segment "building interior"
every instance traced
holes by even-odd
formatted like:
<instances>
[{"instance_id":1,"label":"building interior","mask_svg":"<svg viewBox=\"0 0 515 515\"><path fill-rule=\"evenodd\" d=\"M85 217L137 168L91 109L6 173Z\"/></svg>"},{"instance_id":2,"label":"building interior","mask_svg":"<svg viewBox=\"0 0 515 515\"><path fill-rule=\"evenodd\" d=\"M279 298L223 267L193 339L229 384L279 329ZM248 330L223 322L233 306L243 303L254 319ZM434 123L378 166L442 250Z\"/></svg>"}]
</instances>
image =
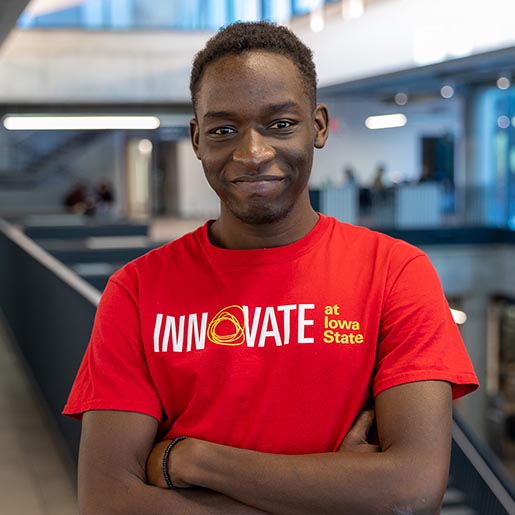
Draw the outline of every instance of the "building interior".
<instances>
[{"instance_id":1,"label":"building interior","mask_svg":"<svg viewBox=\"0 0 515 515\"><path fill-rule=\"evenodd\" d=\"M515 6L512 0L121 0L2 0L0 7L0 405L0 514L61 515L77 513L75 470L80 424L60 415L89 338L98 301L110 275L128 261L217 217L220 207L191 148L187 126L193 114L188 86L192 57L220 27L237 20L269 20L289 26L313 51L318 75L318 101L327 104L331 117L327 148L316 152L310 184L311 201L318 211L348 223L366 226L412 243L425 251L436 269L482 387L456 403L451 478L442 509L444 515L515 514L515 33L513 29Z\"/></svg>"}]
</instances>

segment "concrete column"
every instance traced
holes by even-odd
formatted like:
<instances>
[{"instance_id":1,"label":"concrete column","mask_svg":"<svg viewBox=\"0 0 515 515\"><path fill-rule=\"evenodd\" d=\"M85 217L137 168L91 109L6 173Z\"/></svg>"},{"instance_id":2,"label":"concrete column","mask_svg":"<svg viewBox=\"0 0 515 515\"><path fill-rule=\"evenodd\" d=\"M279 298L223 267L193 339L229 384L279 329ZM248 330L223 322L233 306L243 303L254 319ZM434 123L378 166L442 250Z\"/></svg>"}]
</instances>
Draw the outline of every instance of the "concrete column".
<instances>
[{"instance_id":1,"label":"concrete column","mask_svg":"<svg viewBox=\"0 0 515 515\"><path fill-rule=\"evenodd\" d=\"M217 196L211 189L204 175L201 163L196 157L191 147L191 142L187 139L177 141L177 156L179 215L186 218L205 217L214 217L218 216L219 210L219 201Z\"/></svg>"}]
</instances>

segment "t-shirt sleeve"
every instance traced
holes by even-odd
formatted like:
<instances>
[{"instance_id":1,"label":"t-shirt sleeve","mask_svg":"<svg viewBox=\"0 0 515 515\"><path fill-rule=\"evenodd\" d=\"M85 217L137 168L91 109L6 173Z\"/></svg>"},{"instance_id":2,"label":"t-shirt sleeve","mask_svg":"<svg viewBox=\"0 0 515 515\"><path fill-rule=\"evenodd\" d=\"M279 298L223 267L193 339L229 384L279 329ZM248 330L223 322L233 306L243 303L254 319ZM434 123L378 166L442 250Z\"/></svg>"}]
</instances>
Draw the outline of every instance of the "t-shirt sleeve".
<instances>
[{"instance_id":1,"label":"t-shirt sleeve","mask_svg":"<svg viewBox=\"0 0 515 515\"><path fill-rule=\"evenodd\" d=\"M152 382L142 344L141 337L137 292L137 279L122 268L109 282L101 298L97 311L90 341L65 407L62 413L78 418L87 410L115 410L141 412L160 420L162 415L161 403Z\"/></svg>"},{"instance_id":2,"label":"t-shirt sleeve","mask_svg":"<svg viewBox=\"0 0 515 515\"><path fill-rule=\"evenodd\" d=\"M388 278L386 282L374 379L372 384L374 396L391 387L406 383L427 380L440 380L449 382L452 386L453 400L474 391L479 385L466 349L445 297L437 274L426 255L420 251L408 258L392 257Z\"/></svg>"}]
</instances>

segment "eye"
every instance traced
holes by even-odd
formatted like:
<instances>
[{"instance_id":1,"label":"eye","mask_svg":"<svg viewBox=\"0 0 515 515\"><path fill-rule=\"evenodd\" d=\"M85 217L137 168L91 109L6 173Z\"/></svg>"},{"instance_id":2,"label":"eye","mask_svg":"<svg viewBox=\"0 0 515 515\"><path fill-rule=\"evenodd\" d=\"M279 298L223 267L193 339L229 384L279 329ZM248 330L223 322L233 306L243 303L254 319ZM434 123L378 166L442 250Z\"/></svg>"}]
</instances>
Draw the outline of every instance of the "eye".
<instances>
[{"instance_id":1,"label":"eye","mask_svg":"<svg viewBox=\"0 0 515 515\"><path fill-rule=\"evenodd\" d=\"M269 128L274 129L286 129L291 127L295 124L294 123L288 120L279 120L277 121L272 123L269 127Z\"/></svg>"},{"instance_id":2,"label":"eye","mask_svg":"<svg viewBox=\"0 0 515 515\"><path fill-rule=\"evenodd\" d=\"M223 136L231 134L235 132L235 130L229 127L225 126L224 127L220 127L215 129L211 131L213 133L211 134L219 135Z\"/></svg>"}]
</instances>

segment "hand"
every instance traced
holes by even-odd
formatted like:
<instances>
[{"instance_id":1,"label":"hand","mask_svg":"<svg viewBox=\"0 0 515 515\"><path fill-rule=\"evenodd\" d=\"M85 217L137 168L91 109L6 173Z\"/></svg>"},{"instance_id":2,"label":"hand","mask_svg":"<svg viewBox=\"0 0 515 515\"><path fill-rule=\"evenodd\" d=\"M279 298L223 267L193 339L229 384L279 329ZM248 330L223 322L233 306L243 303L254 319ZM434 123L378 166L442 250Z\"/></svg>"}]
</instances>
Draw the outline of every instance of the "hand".
<instances>
[{"instance_id":1,"label":"hand","mask_svg":"<svg viewBox=\"0 0 515 515\"><path fill-rule=\"evenodd\" d=\"M375 422L375 409L368 409L360 413L344 439L338 450L344 452L358 452L362 453L369 452L381 452L380 446L369 442L369 434Z\"/></svg>"},{"instance_id":2,"label":"hand","mask_svg":"<svg viewBox=\"0 0 515 515\"><path fill-rule=\"evenodd\" d=\"M163 474L163 459L165 451L171 440L163 440L154 446L147 460L146 467L146 476L148 484L154 486L167 489L168 487ZM192 486L178 479L177 472L180 468L177 463L179 458L177 451L178 447L185 447L188 441L184 440L177 443L173 448L168 457L168 474L174 486L178 488L186 488Z\"/></svg>"}]
</instances>

